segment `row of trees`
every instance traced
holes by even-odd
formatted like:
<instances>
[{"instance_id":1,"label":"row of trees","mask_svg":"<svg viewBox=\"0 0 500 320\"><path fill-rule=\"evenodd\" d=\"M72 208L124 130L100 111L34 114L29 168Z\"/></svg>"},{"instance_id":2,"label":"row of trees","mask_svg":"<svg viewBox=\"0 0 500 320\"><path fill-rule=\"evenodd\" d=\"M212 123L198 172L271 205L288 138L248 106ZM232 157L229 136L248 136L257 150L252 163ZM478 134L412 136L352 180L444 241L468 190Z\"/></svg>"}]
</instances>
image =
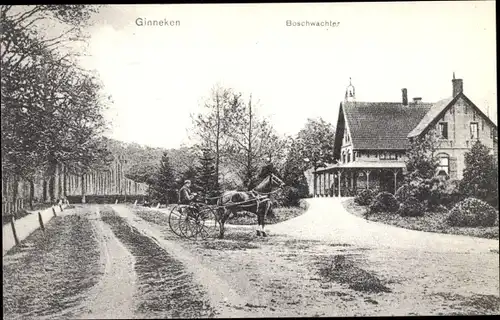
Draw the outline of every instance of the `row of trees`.
<instances>
[{"instance_id":1,"label":"row of trees","mask_svg":"<svg viewBox=\"0 0 500 320\"><path fill-rule=\"evenodd\" d=\"M101 135L106 128L103 112L110 99L102 94L102 86L95 74L79 67L77 56L83 52L80 44L85 42L86 37L83 31L92 15L98 11L98 6L66 5L44 5L20 6L2 5L0 18L1 28L1 116L2 120L1 143L2 175L14 181L14 200L17 195L17 182L21 179L29 181L33 193L34 181L42 176L48 180L51 199L56 200L53 185L58 168L63 165L67 173L82 175L92 167L110 161L110 155L100 139ZM49 35L51 30L61 30L56 36Z\"/></svg>"},{"instance_id":2,"label":"row of trees","mask_svg":"<svg viewBox=\"0 0 500 320\"><path fill-rule=\"evenodd\" d=\"M206 102L202 106L201 112L192 116L193 127L190 131L193 144L190 155L194 160L185 170L179 170L178 165L172 165L171 160L166 152L154 176L150 181L152 195L160 201L173 200L175 196L170 190L177 190L185 179L193 180L193 190L210 195L216 195L218 191L231 189L250 190L271 171L282 178L287 186L285 191L297 197L307 197L308 187L304 172L310 169L315 169L333 162L333 150L335 130L333 126L322 119L308 119L303 129L294 137L279 135L273 127L269 119L258 115L256 104L251 95L245 100L242 93L226 88L215 86Z\"/></svg>"}]
</instances>

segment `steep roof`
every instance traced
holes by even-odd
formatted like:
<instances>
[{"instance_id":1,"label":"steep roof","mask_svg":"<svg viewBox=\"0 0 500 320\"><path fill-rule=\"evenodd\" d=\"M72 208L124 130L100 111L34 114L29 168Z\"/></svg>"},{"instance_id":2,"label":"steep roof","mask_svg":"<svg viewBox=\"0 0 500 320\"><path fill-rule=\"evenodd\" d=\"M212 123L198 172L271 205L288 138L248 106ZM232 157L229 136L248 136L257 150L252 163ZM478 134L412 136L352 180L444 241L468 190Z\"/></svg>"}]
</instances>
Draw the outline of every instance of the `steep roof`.
<instances>
[{"instance_id":1,"label":"steep roof","mask_svg":"<svg viewBox=\"0 0 500 320\"><path fill-rule=\"evenodd\" d=\"M411 103L407 106L403 106L401 102L363 102L354 101L350 102L343 102L341 106L343 113L348 124L354 149L405 149L410 145L407 136L409 132L413 130L430 109L432 105L431 103Z\"/></svg>"},{"instance_id":2,"label":"steep roof","mask_svg":"<svg viewBox=\"0 0 500 320\"><path fill-rule=\"evenodd\" d=\"M488 116L485 115L471 100L467 98L463 92L460 92L457 96L444 99L440 100L432 106L428 112L421 120L415 128L408 134L408 138L412 138L421 135L425 130L427 128L442 115L443 111L444 112L461 97L481 115L485 119L495 128L497 127Z\"/></svg>"}]
</instances>

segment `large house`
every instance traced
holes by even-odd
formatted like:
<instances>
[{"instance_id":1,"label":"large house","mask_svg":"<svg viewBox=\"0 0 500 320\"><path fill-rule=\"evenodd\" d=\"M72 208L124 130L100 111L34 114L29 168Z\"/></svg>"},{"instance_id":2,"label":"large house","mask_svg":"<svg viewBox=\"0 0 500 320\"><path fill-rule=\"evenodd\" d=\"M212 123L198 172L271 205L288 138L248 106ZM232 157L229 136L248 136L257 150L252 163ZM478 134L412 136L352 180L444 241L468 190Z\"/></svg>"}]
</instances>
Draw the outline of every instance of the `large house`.
<instances>
[{"instance_id":1,"label":"large house","mask_svg":"<svg viewBox=\"0 0 500 320\"><path fill-rule=\"evenodd\" d=\"M497 127L463 92L463 81L453 74L452 87L452 96L434 103L424 103L420 97L408 101L407 88L402 88L402 98L400 102L365 102L355 101L355 87L350 83L346 90L345 100L340 104L334 146L337 163L317 170L314 174L313 196L353 196L359 189L373 188L394 193L402 183L405 170L406 151L412 139L425 134L432 129L436 130L440 137L436 155L439 159L438 175L445 175L452 179L461 179L465 163L464 155L478 139L497 155Z\"/></svg>"}]
</instances>

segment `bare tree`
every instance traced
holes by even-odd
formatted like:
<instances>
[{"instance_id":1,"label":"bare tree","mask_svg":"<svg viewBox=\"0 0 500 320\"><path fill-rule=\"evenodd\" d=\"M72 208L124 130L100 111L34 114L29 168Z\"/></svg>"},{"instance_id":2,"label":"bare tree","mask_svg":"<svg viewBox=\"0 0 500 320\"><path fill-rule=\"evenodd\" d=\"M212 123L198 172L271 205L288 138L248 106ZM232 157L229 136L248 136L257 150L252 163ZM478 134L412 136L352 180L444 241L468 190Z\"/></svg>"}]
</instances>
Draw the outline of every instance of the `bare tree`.
<instances>
[{"instance_id":1,"label":"bare tree","mask_svg":"<svg viewBox=\"0 0 500 320\"><path fill-rule=\"evenodd\" d=\"M234 110L237 110L241 102L241 95L234 93L232 89L224 88L216 84L212 89L210 97L204 104L204 111L196 115L192 115L192 119L194 126L194 133L198 141L199 147L213 150L215 161L215 175L220 178L221 165L225 159L230 145L230 132L234 126L235 120L235 115ZM216 186L218 189L219 183L217 180Z\"/></svg>"},{"instance_id":2,"label":"bare tree","mask_svg":"<svg viewBox=\"0 0 500 320\"><path fill-rule=\"evenodd\" d=\"M246 189L251 189L255 183L255 180L261 167L271 163L276 164L280 163L283 157L286 145L283 139L279 137L268 119L258 117L255 108L252 104L252 96L250 96L248 104L240 103L234 111L233 109L235 121L230 133L231 141L231 147L230 159Z\"/></svg>"}]
</instances>

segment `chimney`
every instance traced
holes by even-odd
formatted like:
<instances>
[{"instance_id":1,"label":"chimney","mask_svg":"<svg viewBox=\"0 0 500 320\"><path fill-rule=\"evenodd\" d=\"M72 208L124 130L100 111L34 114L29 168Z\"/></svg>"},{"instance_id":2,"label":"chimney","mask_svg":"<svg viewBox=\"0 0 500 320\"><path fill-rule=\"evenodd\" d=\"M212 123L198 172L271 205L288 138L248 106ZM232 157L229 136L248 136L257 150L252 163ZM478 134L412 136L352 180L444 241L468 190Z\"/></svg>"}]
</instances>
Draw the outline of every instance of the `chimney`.
<instances>
[{"instance_id":1,"label":"chimney","mask_svg":"<svg viewBox=\"0 0 500 320\"><path fill-rule=\"evenodd\" d=\"M459 93L463 92L463 80L461 79L455 79L455 73L453 73L452 85L453 87L453 97L456 97Z\"/></svg>"},{"instance_id":2,"label":"chimney","mask_svg":"<svg viewBox=\"0 0 500 320\"><path fill-rule=\"evenodd\" d=\"M408 99L407 90L408 89L404 88L402 90L402 102L403 106L407 106L408 104Z\"/></svg>"},{"instance_id":3,"label":"chimney","mask_svg":"<svg viewBox=\"0 0 500 320\"><path fill-rule=\"evenodd\" d=\"M420 97L414 97L413 100L414 103L417 104L422 101L422 98Z\"/></svg>"}]
</instances>

